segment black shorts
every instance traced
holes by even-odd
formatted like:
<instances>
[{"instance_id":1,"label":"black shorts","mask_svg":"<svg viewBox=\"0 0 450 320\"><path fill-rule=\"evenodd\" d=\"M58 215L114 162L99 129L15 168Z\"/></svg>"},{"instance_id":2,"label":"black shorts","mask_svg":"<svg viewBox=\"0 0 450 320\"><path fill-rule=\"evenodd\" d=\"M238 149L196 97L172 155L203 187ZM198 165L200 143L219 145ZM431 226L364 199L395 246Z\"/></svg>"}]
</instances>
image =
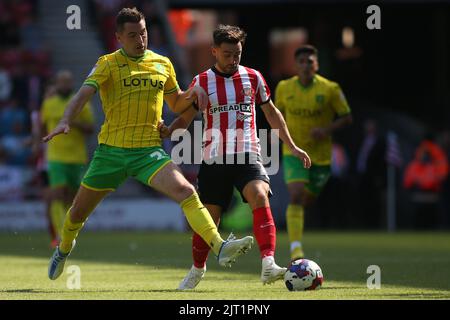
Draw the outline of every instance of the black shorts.
<instances>
[{"instance_id":1,"label":"black shorts","mask_svg":"<svg viewBox=\"0 0 450 320\"><path fill-rule=\"evenodd\" d=\"M219 205L224 210L226 210L231 202L233 194L233 186L239 191L244 202L247 202L243 194L244 187L251 181L256 180L260 180L264 181L270 185L270 180L261 161L260 160L255 163L235 164L220 164L216 163L208 164L204 162L201 164L198 176L198 191L201 201L205 204ZM269 188L269 198L272 194Z\"/></svg>"}]
</instances>

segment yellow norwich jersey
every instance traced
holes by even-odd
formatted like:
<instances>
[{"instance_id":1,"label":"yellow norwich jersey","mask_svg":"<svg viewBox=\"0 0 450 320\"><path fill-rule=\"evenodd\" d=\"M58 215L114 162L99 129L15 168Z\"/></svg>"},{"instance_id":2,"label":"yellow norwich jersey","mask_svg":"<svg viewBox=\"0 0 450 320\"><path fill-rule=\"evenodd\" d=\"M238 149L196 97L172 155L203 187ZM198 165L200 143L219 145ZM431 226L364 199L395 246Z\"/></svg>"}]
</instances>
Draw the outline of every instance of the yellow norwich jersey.
<instances>
[{"instance_id":1,"label":"yellow norwich jersey","mask_svg":"<svg viewBox=\"0 0 450 320\"><path fill-rule=\"evenodd\" d=\"M170 94L178 90L175 72L172 64L168 58L157 54L149 50L141 58L133 58L128 56L122 48L112 53L101 56L83 84L95 87L100 93L105 119L98 137L98 142L112 146L127 148L136 148L156 146L161 145L160 135L157 126L162 116L162 111L164 94Z\"/></svg>"},{"instance_id":2,"label":"yellow norwich jersey","mask_svg":"<svg viewBox=\"0 0 450 320\"><path fill-rule=\"evenodd\" d=\"M296 145L308 153L314 165L329 165L331 161L332 140L331 136L319 141L315 140L311 137L311 129L318 127L325 127L330 125L336 117L347 115L351 112L345 97L339 85L319 75L315 75L312 85L305 87L301 84L297 76L281 81L277 86L275 93L275 104L285 116L285 119L290 133ZM291 152L285 144L283 147L283 154L287 155Z\"/></svg>"},{"instance_id":3,"label":"yellow norwich jersey","mask_svg":"<svg viewBox=\"0 0 450 320\"><path fill-rule=\"evenodd\" d=\"M87 148L85 140L86 135L74 126L71 126L71 129L67 135L58 135L48 142L47 157L49 161L55 161L73 164L82 164L86 163L88 159L87 154ZM63 116L66 107L72 97L71 95L66 98L59 95L55 95L44 100L42 106L41 115L42 123L45 125L47 132L51 132L57 125ZM74 120L76 122L80 122L93 124L94 120L92 111L89 101L80 113Z\"/></svg>"}]
</instances>

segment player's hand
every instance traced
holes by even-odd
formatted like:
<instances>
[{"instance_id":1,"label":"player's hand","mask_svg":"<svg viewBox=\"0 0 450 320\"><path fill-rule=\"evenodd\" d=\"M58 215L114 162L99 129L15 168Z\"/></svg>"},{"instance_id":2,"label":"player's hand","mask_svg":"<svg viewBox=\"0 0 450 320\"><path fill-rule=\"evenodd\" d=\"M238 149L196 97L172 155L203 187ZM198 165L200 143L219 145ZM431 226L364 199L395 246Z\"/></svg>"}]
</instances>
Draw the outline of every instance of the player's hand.
<instances>
[{"instance_id":1,"label":"player's hand","mask_svg":"<svg viewBox=\"0 0 450 320\"><path fill-rule=\"evenodd\" d=\"M42 138L43 142L47 142L51 140L54 136L61 134L68 134L70 130L70 127L68 123L61 122L46 136Z\"/></svg>"},{"instance_id":2,"label":"player's hand","mask_svg":"<svg viewBox=\"0 0 450 320\"><path fill-rule=\"evenodd\" d=\"M328 137L329 135L329 133L327 129L325 128L321 128L317 127L319 128L313 128L311 131L311 135L313 139L318 140L322 140Z\"/></svg>"},{"instance_id":3,"label":"player's hand","mask_svg":"<svg viewBox=\"0 0 450 320\"><path fill-rule=\"evenodd\" d=\"M309 155L305 151L301 149L296 146L291 147L291 151L292 155L302 160L304 168L309 169L311 166L311 161Z\"/></svg>"},{"instance_id":4,"label":"player's hand","mask_svg":"<svg viewBox=\"0 0 450 320\"><path fill-rule=\"evenodd\" d=\"M164 124L164 120L161 120L158 124L157 129L159 130L160 134L160 138L164 139L170 137L171 133L169 127L168 127Z\"/></svg>"},{"instance_id":5,"label":"player's hand","mask_svg":"<svg viewBox=\"0 0 450 320\"><path fill-rule=\"evenodd\" d=\"M190 91L186 98L188 100L194 99L200 111L204 111L206 108L208 104L208 96L202 87L196 86L189 88Z\"/></svg>"}]
</instances>

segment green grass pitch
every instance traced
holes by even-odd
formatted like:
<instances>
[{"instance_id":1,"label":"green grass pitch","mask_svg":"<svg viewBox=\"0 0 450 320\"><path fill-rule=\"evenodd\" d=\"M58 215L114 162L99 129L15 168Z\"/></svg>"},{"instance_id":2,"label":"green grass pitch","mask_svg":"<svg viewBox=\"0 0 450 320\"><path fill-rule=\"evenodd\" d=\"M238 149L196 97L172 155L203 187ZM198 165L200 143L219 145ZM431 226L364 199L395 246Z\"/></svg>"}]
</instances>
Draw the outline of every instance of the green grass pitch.
<instances>
[{"instance_id":1,"label":"green grass pitch","mask_svg":"<svg viewBox=\"0 0 450 320\"><path fill-rule=\"evenodd\" d=\"M76 248L65 266L78 265L81 272L81 289L67 289L67 283L70 275L65 273L55 281L47 280L47 264L52 253L46 233L0 233L0 300L11 299L159 299L177 300L218 299L270 299L295 300L312 299L450 299L450 233L424 233L402 232L394 234L375 232L306 232L304 244L308 258L317 262L322 268L325 280L321 290L306 292L289 292L282 281L264 287L260 281L260 263L258 247L253 247L250 253L241 257L230 270L219 266L211 254L208 261L208 270L203 280L193 292L179 292L175 289L191 265L190 233L134 232L86 232L80 234ZM278 236L276 258L280 265L285 265L289 262L287 234L279 232ZM367 289L368 265L378 265L381 269L381 289Z\"/></svg>"}]
</instances>

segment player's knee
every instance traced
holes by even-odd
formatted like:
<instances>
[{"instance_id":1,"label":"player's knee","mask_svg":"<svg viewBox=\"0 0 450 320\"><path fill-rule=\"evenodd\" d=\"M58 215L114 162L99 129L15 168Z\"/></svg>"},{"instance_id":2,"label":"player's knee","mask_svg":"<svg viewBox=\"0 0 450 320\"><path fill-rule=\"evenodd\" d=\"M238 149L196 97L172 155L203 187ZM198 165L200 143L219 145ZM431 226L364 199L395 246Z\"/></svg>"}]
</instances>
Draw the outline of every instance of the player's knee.
<instances>
[{"instance_id":1,"label":"player's knee","mask_svg":"<svg viewBox=\"0 0 450 320\"><path fill-rule=\"evenodd\" d=\"M64 190L63 190L60 188L54 188L56 189L51 189L50 194L51 200L55 200L62 201L64 200Z\"/></svg>"},{"instance_id":2,"label":"player's knee","mask_svg":"<svg viewBox=\"0 0 450 320\"><path fill-rule=\"evenodd\" d=\"M301 202L304 207L308 207L314 204L316 197L312 195L305 192L306 193L303 193L301 198Z\"/></svg>"},{"instance_id":3,"label":"player's knee","mask_svg":"<svg viewBox=\"0 0 450 320\"><path fill-rule=\"evenodd\" d=\"M73 191L69 190L68 191L64 196L64 202L69 205L72 203L75 197L75 193Z\"/></svg>"},{"instance_id":4,"label":"player's knee","mask_svg":"<svg viewBox=\"0 0 450 320\"><path fill-rule=\"evenodd\" d=\"M302 203L302 197L301 192L290 192L289 195L290 203L296 205L301 205Z\"/></svg>"},{"instance_id":5,"label":"player's knee","mask_svg":"<svg viewBox=\"0 0 450 320\"><path fill-rule=\"evenodd\" d=\"M260 207L267 206L269 202L267 193L263 190L257 190L254 195L253 201L254 201L256 207Z\"/></svg>"}]
</instances>

